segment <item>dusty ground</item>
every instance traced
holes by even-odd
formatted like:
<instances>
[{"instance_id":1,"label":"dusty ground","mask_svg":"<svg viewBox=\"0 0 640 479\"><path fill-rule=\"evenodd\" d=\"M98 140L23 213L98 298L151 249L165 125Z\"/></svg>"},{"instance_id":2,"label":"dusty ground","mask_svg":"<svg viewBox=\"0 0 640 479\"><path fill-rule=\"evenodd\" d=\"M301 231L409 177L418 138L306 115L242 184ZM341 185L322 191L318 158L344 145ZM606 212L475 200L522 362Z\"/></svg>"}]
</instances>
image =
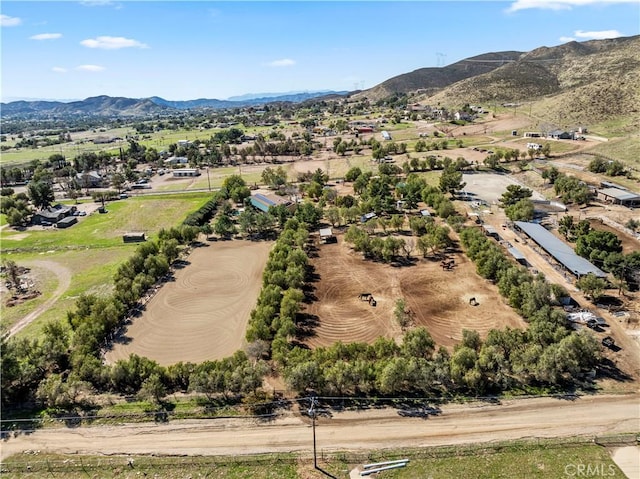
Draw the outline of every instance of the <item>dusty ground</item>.
<instances>
[{"instance_id":1,"label":"dusty ground","mask_svg":"<svg viewBox=\"0 0 640 479\"><path fill-rule=\"evenodd\" d=\"M49 270L55 274L58 282L57 286L51 297L38 307L23 317L9 328L8 336L10 337L16 334L37 318L48 309L54 306L57 301L62 295L69 288L71 280L71 271L64 266L56 262L52 261L39 260L37 261L24 262L24 265L35 269L37 274L37 268Z\"/></svg>"},{"instance_id":2,"label":"dusty ground","mask_svg":"<svg viewBox=\"0 0 640 479\"><path fill-rule=\"evenodd\" d=\"M400 417L395 409L376 409L333 413L331 418L319 417L316 429L318 451L352 450L361 451L384 448L419 447L499 441L523 438L616 434L638 431L638 395L627 395L582 397L573 401L553 398L541 398L504 401L502 405L481 403L443 405L441 415L424 418ZM310 455L312 451L312 433L309 419L292 412L269 422L258 422L253 419L225 418L217 419L172 421L165 423L126 424L114 426L45 429L5 440L2 444L0 459L25 450L63 453L104 454L234 455L296 451Z\"/></svg>"},{"instance_id":3,"label":"dusty ground","mask_svg":"<svg viewBox=\"0 0 640 479\"><path fill-rule=\"evenodd\" d=\"M396 267L386 264L363 260L362 255L352 251L340 235L336 244L320 245L319 258L314 258L312 262L320 281L313 283L317 300L308 306L304 312L317 318L318 323L313 334L306 342L313 347L330 345L337 341L348 342L356 341L373 342L379 336L398 338L402 333L393 315L396 299L405 299L408 309L412 312L414 325L426 327L438 345L451 346L460 341L463 329L475 329L483 336L491 329L508 326L514 328L524 327L524 322L514 311L503 302L496 288L475 274L475 267L463 254L457 253L450 255L456 262L456 267L450 271L443 270L439 260L420 259L414 266ZM375 308L357 297L364 292L371 293L377 302ZM475 297L480 304L474 307L469 305L470 297Z\"/></svg>"},{"instance_id":4,"label":"dusty ground","mask_svg":"<svg viewBox=\"0 0 640 479\"><path fill-rule=\"evenodd\" d=\"M133 353L156 360L159 364L168 365L183 361L199 362L227 357L242 348L249 315L254 306L262 284L262 274L272 242L220 241L193 250L188 259L189 265L175 272L175 281L166 283L148 303L141 317L133 319L124 336L106 355L106 361L111 362L127 357Z\"/></svg>"}]
</instances>

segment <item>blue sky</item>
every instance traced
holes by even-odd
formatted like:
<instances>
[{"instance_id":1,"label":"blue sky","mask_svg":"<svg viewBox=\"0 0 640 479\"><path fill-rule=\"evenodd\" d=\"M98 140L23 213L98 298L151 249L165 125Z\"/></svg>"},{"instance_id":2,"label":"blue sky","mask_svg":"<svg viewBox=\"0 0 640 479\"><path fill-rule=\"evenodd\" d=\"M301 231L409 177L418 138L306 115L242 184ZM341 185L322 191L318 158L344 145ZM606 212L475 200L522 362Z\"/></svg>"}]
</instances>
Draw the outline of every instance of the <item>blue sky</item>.
<instances>
[{"instance_id":1,"label":"blue sky","mask_svg":"<svg viewBox=\"0 0 640 479\"><path fill-rule=\"evenodd\" d=\"M469 1L353 1L212 2L208 1L3 1L0 21L1 45L1 101L23 98L60 99L80 99L100 95L139 97L160 96L169 100L229 97L251 93L368 88L394 76L420 68L441 66L483 53L510 50L527 51L542 46L554 46L567 42L640 34L640 0L557 0Z\"/></svg>"}]
</instances>

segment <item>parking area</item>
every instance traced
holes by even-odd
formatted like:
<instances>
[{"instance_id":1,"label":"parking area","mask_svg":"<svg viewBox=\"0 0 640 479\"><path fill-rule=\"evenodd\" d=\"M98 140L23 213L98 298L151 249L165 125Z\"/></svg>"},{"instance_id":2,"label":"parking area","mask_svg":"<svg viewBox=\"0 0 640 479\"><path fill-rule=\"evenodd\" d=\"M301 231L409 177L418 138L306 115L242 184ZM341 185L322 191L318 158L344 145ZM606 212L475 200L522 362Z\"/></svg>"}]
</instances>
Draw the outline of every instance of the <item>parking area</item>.
<instances>
[{"instance_id":1,"label":"parking area","mask_svg":"<svg viewBox=\"0 0 640 479\"><path fill-rule=\"evenodd\" d=\"M506 190L508 185L515 184L520 184L511 176L494 173L476 172L465 172L463 175L463 180L466 184L464 191L467 193L469 200L473 201L478 200L482 200L491 205L498 203L502 195ZM545 200L544 196L534 190L532 200Z\"/></svg>"}]
</instances>

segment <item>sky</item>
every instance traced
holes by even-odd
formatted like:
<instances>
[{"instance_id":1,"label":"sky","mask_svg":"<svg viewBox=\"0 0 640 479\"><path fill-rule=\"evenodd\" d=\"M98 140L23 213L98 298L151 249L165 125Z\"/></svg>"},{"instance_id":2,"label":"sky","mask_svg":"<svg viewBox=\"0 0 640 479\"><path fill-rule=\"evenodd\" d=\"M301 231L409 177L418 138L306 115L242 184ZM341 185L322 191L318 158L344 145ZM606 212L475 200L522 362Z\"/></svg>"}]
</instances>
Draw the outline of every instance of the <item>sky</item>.
<instances>
[{"instance_id":1,"label":"sky","mask_svg":"<svg viewBox=\"0 0 640 479\"><path fill-rule=\"evenodd\" d=\"M100 95L140 98L159 96L168 100L223 99L246 94L368 89L392 77L421 68L444 66L479 54L501 51L528 51L543 46L554 46L573 41L640 35L640 0L382 1L253 1L122 1L98 0L76 1L30 1L2 0L0 18L1 52L0 96L4 102L20 99L77 100Z\"/></svg>"}]
</instances>

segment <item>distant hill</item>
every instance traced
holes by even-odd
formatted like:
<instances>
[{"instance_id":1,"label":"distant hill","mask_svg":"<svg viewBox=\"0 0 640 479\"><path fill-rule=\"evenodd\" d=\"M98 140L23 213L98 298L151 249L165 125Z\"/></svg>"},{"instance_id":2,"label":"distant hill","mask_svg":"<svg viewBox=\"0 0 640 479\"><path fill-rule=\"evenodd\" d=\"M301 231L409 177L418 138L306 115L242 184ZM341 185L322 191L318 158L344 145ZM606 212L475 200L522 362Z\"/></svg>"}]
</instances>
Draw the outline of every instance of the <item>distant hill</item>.
<instances>
[{"instance_id":1,"label":"distant hill","mask_svg":"<svg viewBox=\"0 0 640 479\"><path fill-rule=\"evenodd\" d=\"M6 118L19 117L54 117L75 116L138 117L180 110L203 109L203 108L218 109L233 108L256 105L257 106L273 102L292 102L296 103L326 95L346 94L347 92L322 91L324 92L309 92L285 94L261 98L253 98L240 101L235 101L211 99L201 99L182 101L171 101L158 97L139 99L103 96L92 97L81 101L66 102L54 101L19 101L0 104L2 108L2 116Z\"/></svg>"},{"instance_id":2,"label":"distant hill","mask_svg":"<svg viewBox=\"0 0 640 479\"><path fill-rule=\"evenodd\" d=\"M629 127L639 129L640 123L640 36L567 43L554 47L541 47L523 54L515 60L485 73L456 82L435 93L418 95L415 100L433 104L440 102L448 104L507 102L511 103L526 102L532 104L534 114L568 125L588 124L623 116L629 120Z\"/></svg>"},{"instance_id":3,"label":"distant hill","mask_svg":"<svg viewBox=\"0 0 640 479\"><path fill-rule=\"evenodd\" d=\"M442 89L459 81L486 73L495 70L505 63L518 59L524 53L515 51L504 51L506 52L489 53L473 57L442 67L435 67L423 68L407 73L396 76L380 84L356 94L354 98L366 97L374 101L387 97L395 93L403 93L420 92L427 95L436 93Z\"/></svg>"},{"instance_id":4,"label":"distant hill","mask_svg":"<svg viewBox=\"0 0 640 479\"><path fill-rule=\"evenodd\" d=\"M350 92L344 91L339 92L328 90L322 90L320 91L297 91L282 93L253 93L237 96L229 97L227 101L241 102L246 101L257 100L286 101L292 101L296 102L314 98L321 96L332 95L338 94L339 95L348 93Z\"/></svg>"}]
</instances>

